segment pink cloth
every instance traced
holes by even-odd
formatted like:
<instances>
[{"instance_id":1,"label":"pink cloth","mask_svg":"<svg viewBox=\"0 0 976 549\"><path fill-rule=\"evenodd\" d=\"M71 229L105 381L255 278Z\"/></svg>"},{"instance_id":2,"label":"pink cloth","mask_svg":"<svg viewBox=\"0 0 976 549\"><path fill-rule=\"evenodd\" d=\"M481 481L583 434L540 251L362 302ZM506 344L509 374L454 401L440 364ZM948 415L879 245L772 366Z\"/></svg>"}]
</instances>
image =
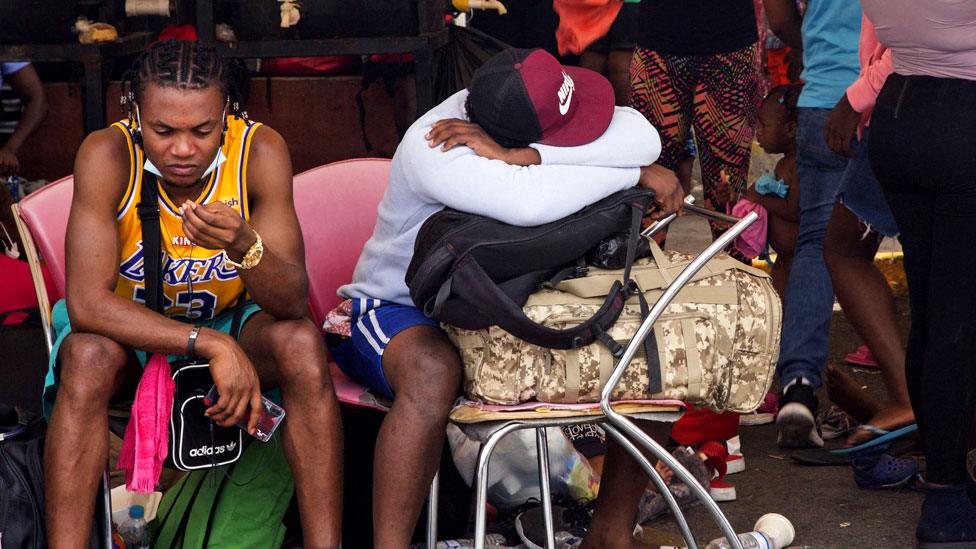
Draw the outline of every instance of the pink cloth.
<instances>
[{"instance_id":1,"label":"pink cloth","mask_svg":"<svg viewBox=\"0 0 976 549\"><path fill-rule=\"evenodd\" d=\"M175 392L175 386L167 356L153 353L146 366L137 389L130 419L128 423L118 461L117 467L125 472L126 485L130 491L149 493L153 491L159 479L164 461L168 454L169 436L169 425Z\"/></svg>"},{"instance_id":2,"label":"pink cloth","mask_svg":"<svg viewBox=\"0 0 976 549\"><path fill-rule=\"evenodd\" d=\"M732 215L736 217L743 217L755 211L759 217L757 221L748 227L734 242L735 248L747 258L755 258L763 253L767 242L768 220L768 212L764 207L745 198L740 198L732 208Z\"/></svg>"},{"instance_id":3,"label":"pink cloth","mask_svg":"<svg viewBox=\"0 0 976 549\"><path fill-rule=\"evenodd\" d=\"M890 50L878 41L874 26L865 14L863 15L859 45L859 59L861 67L858 79L848 87L846 94L849 103L856 112L861 113L861 120L858 127L858 139L863 135L863 129L869 125L870 117L879 94L888 76L893 70Z\"/></svg>"}]
</instances>

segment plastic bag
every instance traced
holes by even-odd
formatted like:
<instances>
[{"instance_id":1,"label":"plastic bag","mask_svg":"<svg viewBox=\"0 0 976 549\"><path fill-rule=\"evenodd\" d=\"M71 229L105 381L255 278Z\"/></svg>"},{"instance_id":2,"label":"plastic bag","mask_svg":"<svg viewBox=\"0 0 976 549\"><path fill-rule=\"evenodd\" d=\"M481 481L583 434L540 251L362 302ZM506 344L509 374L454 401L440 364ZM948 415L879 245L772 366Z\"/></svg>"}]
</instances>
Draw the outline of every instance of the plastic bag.
<instances>
[{"instance_id":1,"label":"plastic bag","mask_svg":"<svg viewBox=\"0 0 976 549\"><path fill-rule=\"evenodd\" d=\"M532 498L540 498L536 436L535 429L525 429L508 434L497 445L491 459L488 475L488 500L503 512L512 510ZM583 457L579 455L559 428L551 427L546 430L549 450L550 478L550 487L553 493L562 494L581 500L595 497L599 480ZM481 443L468 437L452 423L447 429L447 435L455 464L462 477L471 486Z\"/></svg>"},{"instance_id":2,"label":"plastic bag","mask_svg":"<svg viewBox=\"0 0 976 549\"><path fill-rule=\"evenodd\" d=\"M621 269L625 267L629 231L609 236L588 252L586 258L588 264L602 269ZM649 244L646 238L640 237L638 242L635 260L647 257L651 255Z\"/></svg>"}]
</instances>

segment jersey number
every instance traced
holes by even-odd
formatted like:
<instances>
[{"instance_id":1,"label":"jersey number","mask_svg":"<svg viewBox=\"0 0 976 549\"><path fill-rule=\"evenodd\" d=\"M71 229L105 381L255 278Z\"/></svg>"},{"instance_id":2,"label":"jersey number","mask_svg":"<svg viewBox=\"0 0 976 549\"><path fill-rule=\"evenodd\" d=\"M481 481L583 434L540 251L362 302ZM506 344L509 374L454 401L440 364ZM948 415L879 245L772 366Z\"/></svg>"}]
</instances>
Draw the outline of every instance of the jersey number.
<instances>
[{"instance_id":1,"label":"jersey number","mask_svg":"<svg viewBox=\"0 0 976 549\"><path fill-rule=\"evenodd\" d=\"M164 294L164 310L167 311L175 306L179 309L184 309L182 313L175 314L174 317L192 320L208 320L213 318L218 302L217 296L209 291L201 290L199 291L182 291L177 294L175 302ZM133 300L145 304L145 287L136 287L134 293Z\"/></svg>"}]
</instances>

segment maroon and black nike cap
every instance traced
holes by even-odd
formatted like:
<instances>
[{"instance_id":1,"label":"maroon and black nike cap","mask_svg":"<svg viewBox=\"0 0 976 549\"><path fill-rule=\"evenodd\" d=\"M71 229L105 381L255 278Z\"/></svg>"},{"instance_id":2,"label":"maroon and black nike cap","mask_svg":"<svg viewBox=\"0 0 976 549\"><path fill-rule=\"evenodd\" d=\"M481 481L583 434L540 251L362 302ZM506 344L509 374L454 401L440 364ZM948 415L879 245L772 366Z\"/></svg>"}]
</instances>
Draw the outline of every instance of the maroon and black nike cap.
<instances>
[{"instance_id":1,"label":"maroon and black nike cap","mask_svg":"<svg viewBox=\"0 0 976 549\"><path fill-rule=\"evenodd\" d=\"M543 49L512 49L502 51L487 61L476 71L468 88L467 106L469 119L478 123L491 136L517 142L538 143L556 146L573 146L586 144L596 139L607 130L614 112L614 93L611 84L605 77L591 70L561 65L557 59Z\"/></svg>"}]
</instances>

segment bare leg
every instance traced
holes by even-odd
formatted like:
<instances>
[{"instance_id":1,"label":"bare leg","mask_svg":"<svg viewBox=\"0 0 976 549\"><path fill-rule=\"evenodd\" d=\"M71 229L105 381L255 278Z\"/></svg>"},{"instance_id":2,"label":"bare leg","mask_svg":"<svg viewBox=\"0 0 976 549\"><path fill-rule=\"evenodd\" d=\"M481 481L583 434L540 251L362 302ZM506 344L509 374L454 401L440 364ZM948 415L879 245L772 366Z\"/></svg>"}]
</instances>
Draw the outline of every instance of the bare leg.
<instances>
[{"instance_id":1,"label":"bare leg","mask_svg":"<svg viewBox=\"0 0 976 549\"><path fill-rule=\"evenodd\" d=\"M44 460L45 504L48 544L52 549L86 547L90 537L98 484L108 460L108 405L111 397L123 387L130 371L135 372L135 366L130 364L130 355L121 345L105 337L92 334L72 333L65 340L60 349L61 371L58 395L47 433Z\"/></svg>"},{"instance_id":2,"label":"bare leg","mask_svg":"<svg viewBox=\"0 0 976 549\"><path fill-rule=\"evenodd\" d=\"M911 422L914 417L909 400L905 375L905 346L898 324L893 295L884 277L872 262L880 242L878 235L872 232L863 238L865 229L856 216L842 204L836 203L828 226L824 247L824 258L829 271L837 298L854 328L871 350L878 363L887 387L888 401L881 410L870 419L871 424L884 429L901 426ZM857 432L848 442L854 444L858 438L875 436L869 433Z\"/></svg>"},{"instance_id":3,"label":"bare leg","mask_svg":"<svg viewBox=\"0 0 976 549\"><path fill-rule=\"evenodd\" d=\"M608 54L597 52L588 48L580 55L579 66L596 72L602 75L606 75L608 64Z\"/></svg>"},{"instance_id":4,"label":"bare leg","mask_svg":"<svg viewBox=\"0 0 976 549\"><path fill-rule=\"evenodd\" d=\"M860 384L838 366L833 364L828 364L825 369L824 384L829 399L853 418L860 423L866 423L883 409L883 404L877 400L865 394Z\"/></svg>"},{"instance_id":5,"label":"bare leg","mask_svg":"<svg viewBox=\"0 0 976 549\"><path fill-rule=\"evenodd\" d=\"M380 548L400 549L408 547L433 476L438 471L449 411L458 393L462 368L457 352L440 329L428 326L415 326L394 336L384 351L383 366L387 379L395 392L394 404L384 420L376 443L373 498L374 546Z\"/></svg>"},{"instance_id":6,"label":"bare leg","mask_svg":"<svg viewBox=\"0 0 976 549\"><path fill-rule=\"evenodd\" d=\"M793 261L799 226L798 224L770 214L768 219L769 241L771 246L776 253L777 257L772 270L773 285L781 299L785 302L786 296L786 286Z\"/></svg>"},{"instance_id":7,"label":"bare leg","mask_svg":"<svg viewBox=\"0 0 976 549\"><path fill-rule=\"evenodd\" d=\"M318 330L311 321L305 319L280 321L261 311L249 319L242 329L240 342L257 369L263 388L279 387L287 415L282 427L284 453L293 473L305 545L309 547L338 547L341 541L342 501L342 428L337 400L331 382L324 343Z\"/></svg>"},{"instance_id":8,"label":"bare leg","mask_svg":"<svg viewBox=\"0 0 976 549\"><path fill-rule=\"evenodd\" d=\"M616 443L608 439L606 459L601 480L599 499L588 532L580 549L618 549L644 547L633 536L637 506L647 486L643 469L625 450ZM638 423L641 428L656 440L666 440L672 425L656 422L643 421Z\"/></svg>"}]
</instances>

